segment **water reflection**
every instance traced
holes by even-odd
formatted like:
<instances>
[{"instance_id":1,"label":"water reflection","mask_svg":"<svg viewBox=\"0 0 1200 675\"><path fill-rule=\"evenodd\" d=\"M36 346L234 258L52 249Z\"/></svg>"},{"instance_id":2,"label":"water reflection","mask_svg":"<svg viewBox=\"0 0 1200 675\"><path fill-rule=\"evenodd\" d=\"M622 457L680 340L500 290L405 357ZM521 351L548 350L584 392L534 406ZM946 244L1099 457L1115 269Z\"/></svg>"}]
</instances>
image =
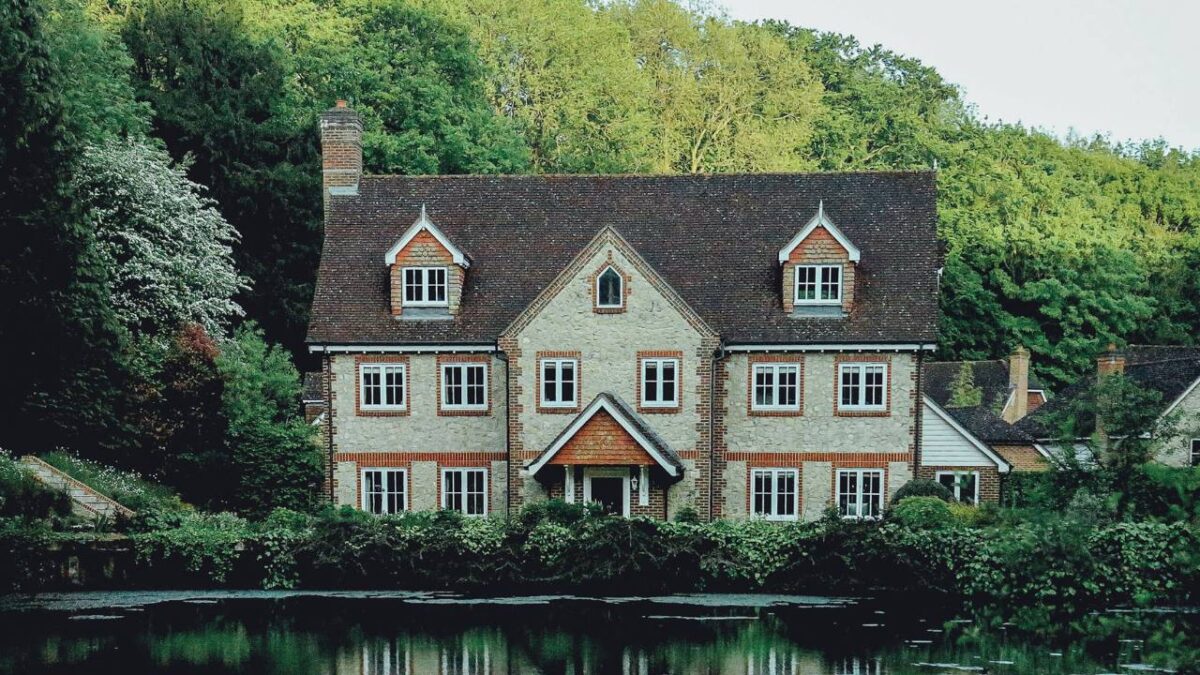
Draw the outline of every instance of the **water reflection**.
<instances>
[{"instance_id":1,"label":"water reflection","mask_svg":"<svg viewBox=\"0 0 1200 675\"><path fill-rule=\"evenodd\" d=\"M947 623L942 616L905 614L902 609L877 604L846 607L812 606L734 607L682 605L664 613L662 603L626 602L619 604L570 600L520 607L484 604L436 605L377 599L295 598L287 600L230 600L204 605L170 602L132 610L106 610L109 619L51 611L0 612L0 673L158 672L347 675L502 675L517 673L556 675L654 675L665 673L708 675L876 675L914 673L1109 673L1126 664L1164 665L1174 657L1166 653L1144 654L1146 643L1134 623L1111 624L1109 635L1052 649L981 632L970 625ZM1195 647L1196 615L1176 619L1186 644ZM1156 626L1174 625L1155 617Z\"/></svg>"}]
</instances>

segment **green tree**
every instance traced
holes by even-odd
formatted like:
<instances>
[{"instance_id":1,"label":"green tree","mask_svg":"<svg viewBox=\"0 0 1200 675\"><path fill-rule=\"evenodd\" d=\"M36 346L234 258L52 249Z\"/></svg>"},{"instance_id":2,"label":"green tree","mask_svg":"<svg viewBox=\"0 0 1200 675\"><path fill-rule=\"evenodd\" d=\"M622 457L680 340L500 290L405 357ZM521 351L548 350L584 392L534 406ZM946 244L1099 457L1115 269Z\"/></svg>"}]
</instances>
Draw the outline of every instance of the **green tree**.
<instances>
[{"instance_id":1,"label":"green tree","mask_svg":"<svg viewBox=\"0 0 1200 675\"><path fill-rule=\"evenodd\" d=\"M697 173L752 171L793 171L813 167L808 150L816 120L822 115L821 83L801 54L790 48L786 40L770 30L691 12L668 0L633 0L609 5L609 11L627 28L642 75L650 80L653 92L652 125L648 142L651 149L651 169L656 172Z\"/></svg>"},{"instance_id":2,"label":"green tree","mask_svg":"<svg viewBox=\"0 0 1200 675\"><path fill-rule=\"evenodd\" d=\"M955 408L963 408L979 406L982 402L982 389L975 385L973 365L969 362L964 362L959 368L950 388L950 397L946 407Z\"/></svg>"},{"instance_id":3,"label":"green tree","mask_svg":"<svg viewBox=\"0 0 1200 675\"><path fill-rule=\"evenodd\" d=\"M63 88L65 79L47 47L45 4L18 0L0 6L0 99L0 263L0 345L9 360L4 387L0 388L0 408L6 412L6 423L0 426L0 445L16 451L41 451L59 445L79 448L102 442L114 422L111 405L123 374L121 359L122 336L105 294L106 274L97 257L91 233L68 194L69 175L78 151L65 133Z\"/></svg>"},{"instance_id":4,"label":"green tree","mask_svg":"<svg viewBox=\"0 0 1200 675\"><path fill-rule=\"evenodd\" d=\"M265 515L278 506L304 510L315 506L322 477L322 455L315 441L313 429L299 413L300 378L286 351L266 343L260 330L251 325L241 328L222 348L217 364L224 379L223 410L228 423L226 443L227 463L221 467L229 476L230 488L217 498L222 505L246 514Z\"/></svg>"}]
</instances>

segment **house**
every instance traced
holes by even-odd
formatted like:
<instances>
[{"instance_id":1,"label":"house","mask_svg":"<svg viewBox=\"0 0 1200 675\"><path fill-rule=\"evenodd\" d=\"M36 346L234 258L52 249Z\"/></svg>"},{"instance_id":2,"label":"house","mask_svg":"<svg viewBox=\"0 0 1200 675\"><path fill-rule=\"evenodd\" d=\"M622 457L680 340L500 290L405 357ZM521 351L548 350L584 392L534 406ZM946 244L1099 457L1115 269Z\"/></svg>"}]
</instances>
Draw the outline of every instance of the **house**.
<instances>
[{"instance_id":1,"label":"house","mask_svg":"<svg viewBox=\"0 0 1200 675\"><path fill-rule=\"evenodd\" d=\"M832 507L848 518L877 517L893 493L917 473L922 420L921 364L936 343L939 248L936 238L935 174L927 172L693 176L375 176L362 174L361 121L341 102L321 117L326 233L306 343L322 361L329 499L378 513L443 508L474 515L511 513L537 500L593 501L618 514L670 518L687 509L710 518L815 519Z\"/></svg>"},{"instance_id":2,"label":"house","mask_svg":"<svg viewBox=\"0 0 1200 675\"><path fill-rule=\"evenodd\" d=\"M1063 442L1061 431L1057 428L1060 418L1071 411L1071 406L1091 389L1099 379L1111 374L1122 374L1141 388L1158 393L1157 415L1162 425L1158 432L1154 459L1163 464L1179 467L1200 466L1200 365L1200 347L1143 345L1131 345L1121 352L1111 345L1106 351L1098 356L1094 373L1067 388L1037 412L1015 424L1018 431L1034 438L1039 447L1050 456L1059 451ZM1096 430L1095 419L1076 420L1076 432L1080 437L1075 453L1091 455L1085 441Z\"/></svg>"},{"instance_id":3,"label":"house","mask_svg":"<svg viewBox=\"0 0 1200 675\"><path fill-rule=\"evenodd\" d=\"M923 392L926 397L921 450L921 477L938 480L961 496L965 492L969 502L972 496L981 501L997 501L1003 476L1012 471L1044 471L1050 467L1048 455L1032 436L1013 425L1047 402L1047 390L1030 372L1030 354L1023 348L1018 348L1006 359L978 361L926 362L923 368ZM940 468L948 464L975 467L969 470Z\"/></svg>"}]
</instances>

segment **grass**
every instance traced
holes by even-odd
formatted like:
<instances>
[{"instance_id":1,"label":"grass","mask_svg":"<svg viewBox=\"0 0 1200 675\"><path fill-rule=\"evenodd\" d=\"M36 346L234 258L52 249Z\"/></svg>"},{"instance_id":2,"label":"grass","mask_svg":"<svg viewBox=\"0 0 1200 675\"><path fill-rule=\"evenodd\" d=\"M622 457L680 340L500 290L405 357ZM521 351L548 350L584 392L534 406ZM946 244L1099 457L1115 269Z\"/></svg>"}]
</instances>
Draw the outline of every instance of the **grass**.
<instances>
[{"instance_id":1,"label":"grass","mask_svg":"<svg viewBox=\"0 0 1200 675\"><path fill-rule=\"evenodd\" d=\"M151 508L170 510L181 509L183 505L177 493L165 486L146 479L139 474L122 470L62 452L57 451L40 455L42 460L117 502L136 511Z\"/></svg>"}]
</instances>

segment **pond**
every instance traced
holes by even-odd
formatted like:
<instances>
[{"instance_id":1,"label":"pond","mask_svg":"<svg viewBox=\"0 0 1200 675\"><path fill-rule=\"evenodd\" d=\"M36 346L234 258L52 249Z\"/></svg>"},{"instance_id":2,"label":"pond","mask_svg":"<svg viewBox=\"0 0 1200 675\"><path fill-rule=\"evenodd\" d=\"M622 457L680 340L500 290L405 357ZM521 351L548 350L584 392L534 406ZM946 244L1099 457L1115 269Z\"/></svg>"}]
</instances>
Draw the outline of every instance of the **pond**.
<instances>
[{"instance_id":1,"label":"pond","mask_svg":"<svg viewBox=\"0 0 1200 675\"><path fill-rule=\"evenodd\" d=\"M1158 652L1158 641L1179 649L1195 648L1200 615L1193 612L1117 613L1096 618L1107 628L1094 637L1064 645L1036 644L1007 635L1005 628L990 632L919 602L762 595L689 595L646 598L586 598L561 596L472 599L449 594L388 592L297 593L285 592L92 592L0 597L0 673L216 673L378 675L476 675L512 673L648 675L661 673L763 675L925 673L1040 673L1165 672L1174 655ZM1175 627L1159 638L1164 625Z\"/></svg>"}]
</instances>

